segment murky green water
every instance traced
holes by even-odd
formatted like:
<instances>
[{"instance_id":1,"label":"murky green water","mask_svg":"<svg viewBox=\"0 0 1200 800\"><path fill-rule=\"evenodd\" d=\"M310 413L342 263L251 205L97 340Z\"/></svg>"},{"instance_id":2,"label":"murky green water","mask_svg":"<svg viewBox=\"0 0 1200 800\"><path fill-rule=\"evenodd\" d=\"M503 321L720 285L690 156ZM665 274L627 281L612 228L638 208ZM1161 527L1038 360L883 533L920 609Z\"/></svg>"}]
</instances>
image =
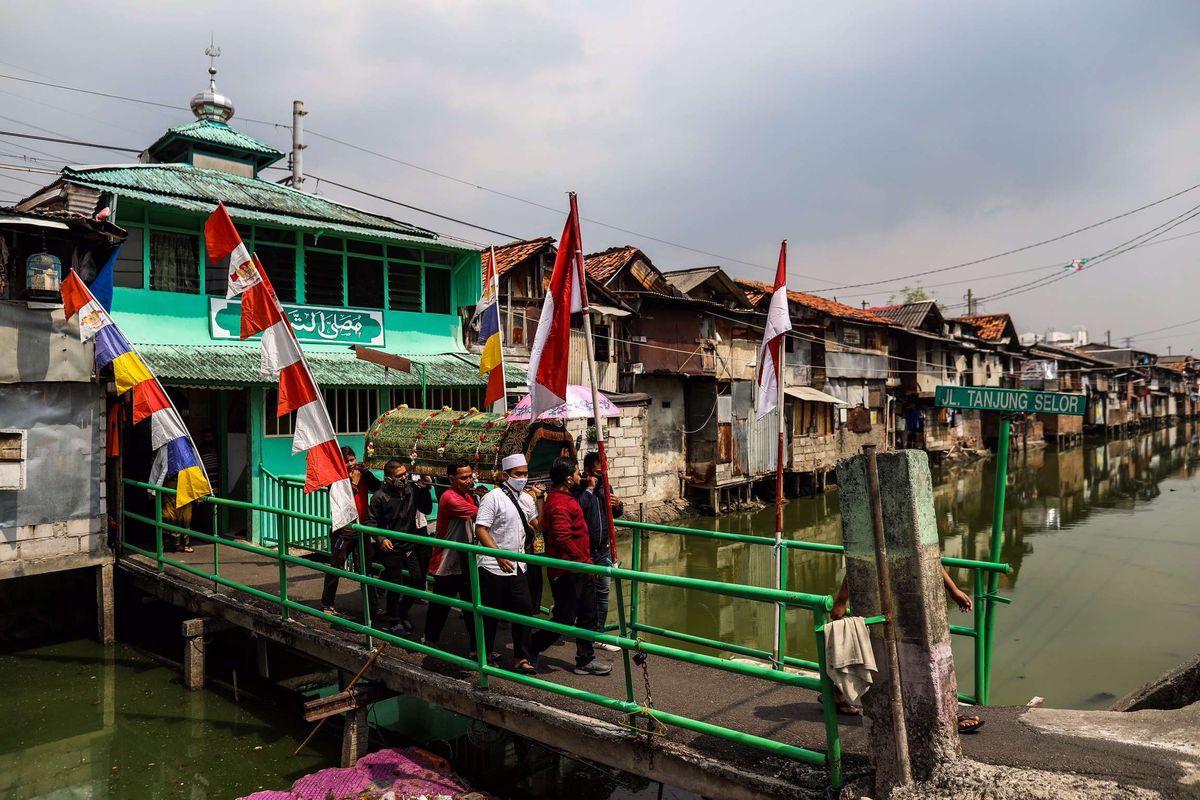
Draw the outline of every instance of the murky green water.
<instances>
[{"instance_id":1,"label":"murky green water","mask_svg":"<svg viewBox=\"0 0 1200 800\"><path fill-rule=\"evenodd\" d=\"M993 704L1023 704L1038 694L1051 706L1098 709L1195 654L1200 637L1200 598L1195 590L1200 568L1200 455L1188 429L1161 430L1133 439L1015 455L1011 464L1002 558L1012 564L1014 573L1001 579L1001 590L1014 604L999 607L992 693ZM643 587L642 619L651 624L769 650L772 614L766 605L659 587ZM994 478L994 459L936 470L934 488L942 547L946 555L988 560ZM644 564L653 571L772 586L771 548L652 534ZM842 542L836 490L818 498L795 500L786 505L785 528L793 539L838 543ZM841 557L794 553L788 575L789 589L826 593L837 591ZM774 528L774 509L689 521L689 526L769 536ZM793 611L788 653L814 659L810 617ZM963 689L971 691L972 640L955 636L955 656ZM971 620L950 609L951 621L969 625ZM968 573L954 577L969 591Z\"/></svg>"},{"instance_id":2,"label":"murky green water","mask_svg":"<svg viewBox=\"0 0 1200 800\"><path fill-rule=\"evenodd\" d=\"M108 798L180 798L188 800L228 800L261 788L285 788L304 773L337 763L337 742L321 742L296 758L291 754L307 731L299 716L244 703L240 706L221 691L190 692L183 687L177 672L160 665L134 649L119 644L107 650L94 641L78 640L0 654L0 672L5 678L4 712L0 721L0 796L13 800L74 800Z\"/></svg>"}]
</instances>

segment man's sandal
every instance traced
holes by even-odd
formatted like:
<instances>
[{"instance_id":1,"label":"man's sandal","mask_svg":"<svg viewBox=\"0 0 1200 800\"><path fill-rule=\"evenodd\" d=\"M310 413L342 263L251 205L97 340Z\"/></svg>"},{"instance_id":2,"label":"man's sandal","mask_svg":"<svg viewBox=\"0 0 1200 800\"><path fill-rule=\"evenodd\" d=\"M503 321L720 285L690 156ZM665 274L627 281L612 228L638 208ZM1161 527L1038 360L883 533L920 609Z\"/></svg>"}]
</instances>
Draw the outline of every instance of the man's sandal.
<instances>
[{"instance_id":1,"label":"man's sandal","mask_svg":"<svg viewBox=\"0 0 1200 800\"><path fill-rule=\"evenodd\" d=\"M862 716L862 709L846 701L839 701L836 704L837 713L848 716Z\"/></svg>"},{"instance_id":2,"label":"man's sandal","mask_svg":"<svg viewBox=\"0 0 1200 800\"><path fill-rule=\"evenodd\" d=\"M958 733L963 734L975 734L986 722L977 716L972 716L958 715L957 720Z\"/></svg>"}]
</instances>

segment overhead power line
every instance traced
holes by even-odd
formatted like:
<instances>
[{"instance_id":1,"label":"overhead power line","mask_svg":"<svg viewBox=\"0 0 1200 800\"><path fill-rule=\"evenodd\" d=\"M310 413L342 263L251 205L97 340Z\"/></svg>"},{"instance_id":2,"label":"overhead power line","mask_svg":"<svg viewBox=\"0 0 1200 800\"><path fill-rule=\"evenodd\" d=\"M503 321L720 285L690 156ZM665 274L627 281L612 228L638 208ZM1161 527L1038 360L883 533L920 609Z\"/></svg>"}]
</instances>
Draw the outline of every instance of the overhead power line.
<instances>
[{"instance_id":1,"label":"overhead power line","mask_svg":"<svg viewBox=\"0 0 1200 800\"><path fill-rule=\"evenodd\" d=\"M73 139L51 137L8 131L0 131L0 136L10 137L41 141L114 151L137 154L141 153L142 149L114 146L82 141ZM0 117L10 121L19 121L4 117Z\"/></svg>"}]
</instances>

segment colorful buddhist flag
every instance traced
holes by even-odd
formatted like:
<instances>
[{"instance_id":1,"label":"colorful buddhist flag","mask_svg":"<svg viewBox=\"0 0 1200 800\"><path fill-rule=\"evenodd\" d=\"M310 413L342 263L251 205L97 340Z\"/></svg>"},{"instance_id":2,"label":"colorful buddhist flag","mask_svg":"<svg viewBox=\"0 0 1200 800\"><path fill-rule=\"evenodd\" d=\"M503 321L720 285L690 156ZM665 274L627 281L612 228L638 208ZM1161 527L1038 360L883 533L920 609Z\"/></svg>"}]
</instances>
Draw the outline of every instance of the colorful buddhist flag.
<instances>
[{"instance_id":1,"label":"colorful buddhist flag","mask_svg":"<svg viewBox=\"0 0 1200 800\"><path fill-rule=\"evenodd\" d=\"M507 409L503 355L503 338L500 325L498 276L493 246L488 252L484 274L484 291L475 312L479 332L476 342L481 348L479 375L489 375L484 404L495 413L505 413Z\"/></svg>"},{"instance_id":2,"label":"colorful buddhist flag","mask_svg":"<svg viewBox=\"0 0 1200 800\"><path fill-rule=\"evenodd\" d=\"M296 412L292 453L307 452L305 494L328 486L333 529L339 529L359 520L345 463L324 400L301 349L290 321L284 312L261 262L247 250L222 203L207 220L205 228L208 256L213 262L229 258L227 297L241 297L240 335L243 340L260 333L260 375L279 379L277 416Z\"/></svg>"},{"instance_id":3,"label":"colorful buddhist flag","mask_svg":"<svg viewBox=\"0 0 1200 800\"><path fill-rule=\"evenodd\" d=\"M150 417L152 447L156 455L150 476L150 483L160 484L172 478L176 479L175 506L180 507L212 493L209 481L194 444L181 418L158 381L105 309L72 269L60 287L67 319L78 316L81 342L95 339L95 362L97 370L111 367L118 394L133 391L134 425Z\"/></svg>"}]
</instances>

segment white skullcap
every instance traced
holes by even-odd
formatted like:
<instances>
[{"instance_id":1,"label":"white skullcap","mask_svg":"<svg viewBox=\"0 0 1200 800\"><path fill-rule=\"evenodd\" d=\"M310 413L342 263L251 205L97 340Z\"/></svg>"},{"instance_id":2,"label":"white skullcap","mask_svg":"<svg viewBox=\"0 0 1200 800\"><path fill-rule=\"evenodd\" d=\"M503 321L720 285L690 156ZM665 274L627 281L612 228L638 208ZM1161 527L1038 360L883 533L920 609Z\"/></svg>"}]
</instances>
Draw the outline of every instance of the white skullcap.
<instances>
[{"instance_id":1,"label":"white skullcap","mask_svg":"<svg viewBox=\"0 0 1200 800\"><path fill-rule=\"evenodd\" d=\"M518 467L527 466L528 464L525 456L521 452L504 457L501 463L502 470L508 472Z\"/></svg>"}]
</instances>

